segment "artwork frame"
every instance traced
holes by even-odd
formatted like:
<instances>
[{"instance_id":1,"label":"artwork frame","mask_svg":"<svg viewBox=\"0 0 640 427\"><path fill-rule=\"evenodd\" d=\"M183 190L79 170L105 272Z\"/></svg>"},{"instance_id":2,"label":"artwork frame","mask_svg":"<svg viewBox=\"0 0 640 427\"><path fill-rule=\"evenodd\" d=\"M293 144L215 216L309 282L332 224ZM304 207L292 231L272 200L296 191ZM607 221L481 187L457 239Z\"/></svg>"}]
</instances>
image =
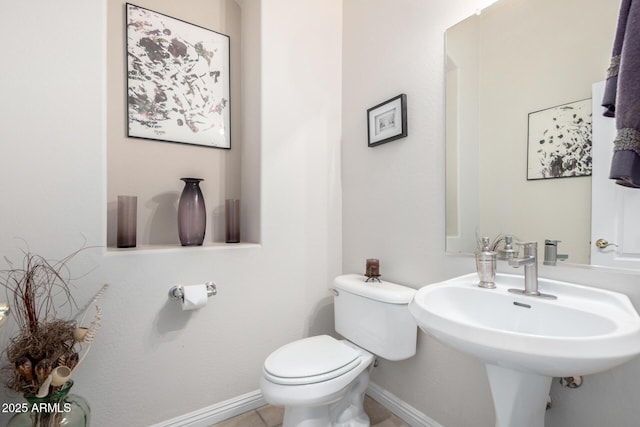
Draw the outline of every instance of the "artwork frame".
<instances>
[{"instance_id":1,"label":"artwork frame","mask_svg":"<svg viewBox=\"0 0 640 427\"><path fill-rule=\"evenodd\" d=\"M126 2L127 104L127 137L227 149L231 148L230 66L230 36L148 9Z\"/></svg>"},{"instance_id":2,"label":"artwork frame","mask_svg":"<svg viewBox=\"0 0 640 427\"><path fill-rule=\"evenodd\" d=\"M367 110L368 146L371 147L390 142L408 136L407 121L407 98L406 94L400 94Z\"/></svg>"},{"instance_id":3,"label":"artwork frame","mask_svg":"<svg viewBox=\"0 0 640 427\"><path fill-rule=\"evenodd\" d=\"M592 125L592 106L590 98L559 105L530 113L528 117L527 180L551 179L572 177L591 176L592 168L592 156L591 152L593 136Z\"/></svg>"}]
</instances>

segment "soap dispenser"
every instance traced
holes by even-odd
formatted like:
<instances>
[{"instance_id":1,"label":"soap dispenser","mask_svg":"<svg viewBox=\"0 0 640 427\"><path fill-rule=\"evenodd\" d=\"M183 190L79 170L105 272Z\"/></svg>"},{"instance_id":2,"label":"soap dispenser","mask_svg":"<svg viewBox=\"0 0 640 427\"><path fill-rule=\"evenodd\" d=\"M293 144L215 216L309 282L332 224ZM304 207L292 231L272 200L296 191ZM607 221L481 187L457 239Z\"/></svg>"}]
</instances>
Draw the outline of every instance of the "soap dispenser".
<instances>
[{"instance_id":1,"label":"soap dispenser","mask_svg":"<svg viewBox=\"0 0 640 427\"><path fill-rule=\"evenodd\" d=\"M518 257L518 251L513 248L513 236L507 234L504 238L504 247L497 251L497 259L502 260L509 260Z\"/></svg>"},{"instance_id":2,"label":"soap dispenser","mask_svg":"<svg viewBox=\"0 0 640 427\"><path fill-rule=\"evenodd\" d=\"M476 263L479 280L478 286L484 288L492 289L496 287L495 282L494 284L496 269L496 251L491 251L488 237L484 237L481 239L482 243L482 247L480 251L476 253Z\"/></svg>"}]
</instances>

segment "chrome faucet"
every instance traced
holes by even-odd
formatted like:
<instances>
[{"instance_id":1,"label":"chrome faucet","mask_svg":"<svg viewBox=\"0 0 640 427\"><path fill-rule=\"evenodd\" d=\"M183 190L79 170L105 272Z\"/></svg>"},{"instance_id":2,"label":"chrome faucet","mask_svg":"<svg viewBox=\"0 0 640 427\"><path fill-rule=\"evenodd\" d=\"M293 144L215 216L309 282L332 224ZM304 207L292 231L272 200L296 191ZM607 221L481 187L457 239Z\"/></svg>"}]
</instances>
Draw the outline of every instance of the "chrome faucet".
<instances>
[{"instance_id":1,"label":"chrome faucet","mask_svg":"<svg viewBox=\"0 0 640 427\"><path fill-rule=\"evenodd\" d=\"M559 240L545 239L544 264L547 265L551 265L555 266L558 260L566 260L569 256L566 254L557 254Z\"/></svg>"},{"instance_id":2,"label":"chrome faucet","mask_svg":"<svg viewBox=\"0 0 640 427\"><path fill-rule=\"evenodd\" d=\"M551 299L556 299L557 297L547 294L540 293L538 289L538 275L537 242L516 242L523 247L523 257L519 258L513 258L509 259L509 265L516 268L522 266L524 267L524 290L518 289L510 289L507 291L514 293L529 296Z\"/></svg>"}]
</instances>

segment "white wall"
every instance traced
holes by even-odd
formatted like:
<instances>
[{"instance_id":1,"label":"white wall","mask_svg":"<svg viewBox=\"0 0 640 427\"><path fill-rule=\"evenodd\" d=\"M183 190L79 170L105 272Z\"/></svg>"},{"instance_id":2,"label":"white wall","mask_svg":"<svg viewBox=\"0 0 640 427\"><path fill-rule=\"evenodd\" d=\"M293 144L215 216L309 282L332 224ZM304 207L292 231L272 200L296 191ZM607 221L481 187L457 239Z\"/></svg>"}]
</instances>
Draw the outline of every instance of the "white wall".
<instances>
[{"instance_id":1,"label":"white wall","mask_svg":"<svg viewBox=\"0 0 640 427\"><path fill-rule=\"evenodd\" d=\"M388 280L417 287L474 269L472 260L445 257L444 130L444 30L489 2L462 0L450 2L377 0L374 8L368 0L344 0L343 83L343 271L363 271L366 258L380 258L382 276ZM445 426L468 427L488 426L494 423L492 403L483 366L475 360L443 346L420 333L417 357L403 362L381 362L372 377L374 381ZM406 93L408 101L408 137L372 148L367 147L366 109L400 93Z\"/></svg>"},{"instance_id":2,"label":"white wall","mask_svg":"<svg viewBox=\"0 0 640 427\"><path fill-rule=\"evenodd\" d=\"M475 270L473 258L445 256L444 167L444 30L489 2L466 0L443 2L432 0L377 0L373 8L368 0L344 0L343 113L343 271L363 271L365 258L380 258L382 276L386 279L416 287ZM371 377L377 384L390 391L446 427L491 427L495 425L492 400L484 369L479 362L447 348L420 332L418 354L412 359L401 362L382 361ZM551 392L555 406L547 413L546 426L551 427L635 426L640 413L635 398L640 377L640 360L636 360L604 373L586 377L583 387L575 390L563 389L554 381ZM366 143L366 109L401 92L408 94L409 137L369 149ZM628 294L636 307L640 308L640 277L638 273L616 274L601 269L540 266L540 275L616 290ZM515 270L501 264L508 273Z\"/></svg>"},{"instance_id":3,"label":"white wall","mask_svg":"<svg viewBox=\"0 0 640 427\"><path fill-rule=\"evenodd\" d=\"M276 346L307 335L333 331L328 286L341 269L339 164L341 79L341 1L318 0L301 3L293 0L244 1L243 10L245 48L261 58L261 75L246 69L245 97L260 107L244 105L244 134L251 136L249 159L255 160L255 150L262 150L261 163L247 173L261 173L261 245L247 248L182 248L114 254L101 248L87 250L70 265L79 277L73 294L81 306L104 282L112 285L102 300L103 326L86 361L79 367L73 390L91 402L94 426L113 426L114 421L127 426L147 426L257 389L263 360ZM0 85L3 101L0 107L3 164L0 170L3 205L0 215L0 254L17 259L24 238L33 252L60 259L83 244L103 246L106 242L105 114L106 2L66 0L53 3L37 1L13 2L4 6L0 26L2 40L9 40ZM203 310L185 313L166 295L173 284L200 283L208 279L217 282L218 293ZM0 331L3 347L15 328L8 323ZM0 425L9 417L3 414Z\"/></svg>"}]
</instances>

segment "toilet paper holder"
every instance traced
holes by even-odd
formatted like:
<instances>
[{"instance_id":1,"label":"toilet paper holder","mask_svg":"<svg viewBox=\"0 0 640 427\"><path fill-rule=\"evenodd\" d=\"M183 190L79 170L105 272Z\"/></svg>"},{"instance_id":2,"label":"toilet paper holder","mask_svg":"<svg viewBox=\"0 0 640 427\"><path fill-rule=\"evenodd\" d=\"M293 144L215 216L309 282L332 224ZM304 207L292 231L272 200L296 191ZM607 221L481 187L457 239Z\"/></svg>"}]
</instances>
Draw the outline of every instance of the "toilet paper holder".
<instances>
[{"instance_id":1,"label":"toilet paper holder","mask_svg":"<svg viewBox=\"0 0 640 427\"><path fill-rule=\"evenodd\" d=\"M178 300L182 301L184 298L184 291L182 285L174 285L169 291L169 298ZM207 297L211 297L217 295L217 290L216 286L214 282L206 282L205 284L207 291Z\"/></svg>"}]
</instances>

